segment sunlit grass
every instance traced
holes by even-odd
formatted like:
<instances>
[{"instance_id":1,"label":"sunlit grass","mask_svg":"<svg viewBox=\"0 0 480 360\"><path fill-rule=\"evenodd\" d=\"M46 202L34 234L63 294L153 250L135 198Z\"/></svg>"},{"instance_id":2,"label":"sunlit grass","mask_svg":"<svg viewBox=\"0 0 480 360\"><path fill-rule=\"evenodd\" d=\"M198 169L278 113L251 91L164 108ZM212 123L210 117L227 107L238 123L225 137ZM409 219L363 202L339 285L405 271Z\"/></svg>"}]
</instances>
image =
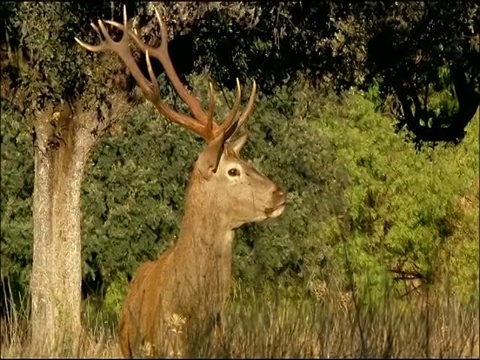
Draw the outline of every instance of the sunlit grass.
<instances>
[{"instance_id":1,"label":"sunlit grass","mask_svg":"<svg viewBox=\"0 0 480 360\"><path fill-rule=\"evenodd\" d=\"M188 339L186 352L193 357L263 357L267 358L280 357L373 357L394 358L421 357L438 358L467 357L474 358L479 356L479 311L478 296L472 296L471 302L461 304L451 295L436 292L419 294L414 293L402 299L392 295L385 296L379 305L370 306L353 294L336 291L328 291L318 298L289 299L280 295L276 296L257 295L244 289L237 289L223 316L223 332L217 337L206 334L200 326L192 325L185 331ZM28 320L24 309L12 309L7 318L1 319L1 357L59 356L68 357L121 357L115 324L106 323L100 314L85 320L88 329L81 338L74 351L71 346L61 347L53 353L46 354L30 348L28 342ZM158 358L166 353L150 354Z\"/></svg>"}]
</instances>

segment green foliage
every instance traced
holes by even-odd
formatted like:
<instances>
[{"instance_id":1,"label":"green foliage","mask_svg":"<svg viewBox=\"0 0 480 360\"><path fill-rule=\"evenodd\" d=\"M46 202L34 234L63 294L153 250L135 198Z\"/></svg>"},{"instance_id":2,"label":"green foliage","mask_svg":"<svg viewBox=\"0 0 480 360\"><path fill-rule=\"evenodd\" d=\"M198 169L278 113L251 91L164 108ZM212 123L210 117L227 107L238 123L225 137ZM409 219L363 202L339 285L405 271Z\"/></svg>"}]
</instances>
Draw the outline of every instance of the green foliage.
<instances>
[{"instance_id":1,"label":"green foliage","mask_svg":"<svg viewBox=\"0 0 480 360\"><path fill-rule=\"evenodd\" d=\"M116 320L120 314L124 299L127 293L128 286L128 282L127 278L125 274L121 274L108 286L102 305L102 312L107 315L110 320L112 319ZM111 323L115 323L115 321L111 321Z\"/></svg>"},{"instance_id":2,"label":"green foliage","mask_svg":"<svg viewBox=\"0 0 480 360\"><path fill-rule=\"evenodd\" d=\"M220 85L234 88L236 76L242 80L254 77L268 95L284 84L293 85L299 75L305 76L314 84L345 90L352 86L367 88L374 83L379 84L382 99L393 96L402 104L403 112L395 112L400 126L407 125L421 140L459 141L480 100L480 70L478 58L480 40L479 5L475 3L437 3L387 2L350 4L319 2L306 6L302 2L282 3L217 3L213 4L135 2L128 2L128 16L140 15L134 22L145 25L146 38L158 37L158 25L153 26L155 7L164 7L173 31L172 56L182 73L199 72L207 70ZM93 19L104 18L121 20L121 6L113 6L111 2L101 1L93 4L71 2L53 3L2 3L2 22L6 30L1 39L9 50L20 50L28 66L14 66L8 70L31 98L27 106L43 106L46 100L63 100L82 91L93 54L80 49L73 40L74 35L92 43L96 37L88 25ZM104 67L96 65L94 69L97 85L105 83ZM441 93L455 104L447 107L435 100L436 93ZM102 87L97 86L98 96L102 98ZM408 108L413 111L412 117L407 114ZM114 64L107 64L111 72Z\"/></svg>"},{"instance_id":3,"label":"green foliage","mask_svg":"<svg viewBox=\"0 0 480 360\"><path fill-rule=\"evenodd\" d=\"M275 283L292 288L316 278L348 284L352 272L357 289L372 289L379 297L382 290L393 277L386 272L401 263L419 266L419 272L431 282L438 282L438 275L431 273L438 264L437 258L458 234L460 224L467 224L467 218L461 214L452 219L460 193L468 193L478 168L478 144L471 139L476 130L470 130L470 138L459 146L416 151L404 138L404 134L395 135L393 121L374 112L373 104L356 92L342 99L331 97L325 99L301 86L294 89L282 89L273 97L262 97L249 124L250 139L244 151L244 156L259 164L261 169L287 189L289 206L281 219L262 224L246 226L237 231L234 269L238 280L256 287L266 283ZM91 175L98 174L102 186L111 187L92 193L92 201L102 202L102 192L112 198L111 204L98 206L108 213L106 222L99 214L89 217L100 223L90 231L100 234L93 244L87 234L85 252L103 250L92 268L103 267L106 282L116 276L115 268L132 274L139 261L153 258L173 242L181 221L184 192L188 173L194 158L188 148L200 152L201 144L182 129L173 126L165 133L162 127L166 125L145 109L138 108L127 125L125 137L108 139L109 146L99 148L118 159L104 160L106 164L123 164L115 167L93 169ZM453 272L455 290L465 294L471 290L472 270L464 277L459 265ZM476 257L469 253L474 237L462 240L455 251L462 251L462 264L473 270ZM102 157L94 155L95 167L100 166ZM86 189L94 188L88 179ZM340 224L343 215L348 226ZM110 251L113 245L119 253ZM110 176L119 182L111 183Z\"/></svg>"},{"instance_id":4,"label":"green foliage","mask_svg":"<svg viewBox=\"0 0 480 360\"><path fill-rule=\"evenodd\" d=\"M458 145L416 150L405 138L406 133L394 134L394 120L377 113L370 99L374 94L352 92L343 97L331 95L326 97L299 84L293 88L282 88L273 96L261 96L248 126L250 139L244 150L244 157L251 160L288 191L288 206L281 218L260 224L245 226L237 231L234 268L236 280L260 290L265 284L274 284L276 288L286 288L293 297L318 279L342 288L356 287L362 300L377 301L392 279L389 269L404 266L415 269L428 283L439 284L448 280L451 288L465 299L477 292L478 272L478 204L475 200L478 178L478 119L470 125L465 141ZM204 143L185 130L158 117L151 105L145 103L134 108L122 126L122 134L103 138L91 159L83 189L82 203L83 221L84 295L98 293L108 297L107 312L115 312L121 296L124 276L131 277L140 263L155 257L174 243L181 223L186 184L195 159ZM30 212L33 176L33 166L28 128L15 121L2 121L2 276L20 277L22 284L27 284L31 259L31 218ZM202 98L206 98L205 76L190 78ZM219 117L226 112L223 96L217 96ZM176 104L170 89L164 88L165 96ZM1 115L12 119L16 114L4 109ZM224 97L231 105L234 94L227 92Z\"/></svg>"},{"instance_id":5,"label":"green foliage","mask_svg":"<svg viewBox=\"0 0 480 360\"><path fill-rule=\"evenodd\" d=\"M416 3L395 2L380 5L374 20L366 19L364 23L369 38L367 42L368 56L365 66L367 75L365 84L369 86L374 81L378 81L383 99L393 94L402 107L402 112L396 112L400 127L406 125L419 141L458 141L463 138L466 125L471 121L480 102L480 68L478 58L478 35L480 27L479 4Z\"/></svg>"},{"instance_id":6,"label":"green foliage","mask_svg":"<svg viewBox=\"0 0 480 360\"><path fill-rule=\"evenodd\" d=\"M94 4L73 2L6 2L2 9L6 10L1 19L5 32L0 40L6 51L2 52L2 79L6 80L2 95L9 98L23 114L28 116L26 120L31 120L37 115L36 111L41 111L48 107L62 102L75 100L78 95L94 91L97 100L103 101L105 91L111 91L110 80L118 66L107 61L100 62L97 54L87 52L76 43L74 38L79 37L84 41L92 43L98 40L89 25L93 18L120 17L121 7L112 8L109 2L102 1Z\"/></svg>"},{"instance_id":7,"label":"green foliage","mask_svg":"<svg viewBox=\"0 0 480 360\"><path fill-rule=\"evenodd\" d=\"M348 226L339 228L336 221L332 221L331 226L322 229L335 249L337 260L347 253L349 264L338 265L338 270L345 269L354 273L356 285L371 290L382 285L381 278L387 269L396 269L399 265L416 266L428 283L439 283L445 280L445 267L455 279L450 285L454 291L465 296L477 291L478 271L473 275L478 266L478 252L472 251L478 236L478 226L474 232L470 224L478 224L478 205L470 205L477 209L477 215L459 213L459 200L467 194L472 195L478 179L478 119L470 124L466 141L456 147L450 146L424 149L418 153L405 139L405 132L394 134L393 129L394 123L374 112L371 103L358 93L352 93L344 99L341 106L327 106L317 110L322 114L316 124L334 139L339 162L345 163L350 184L345 194L348 204ZM457 265L451 268L451 251L461 252L462 262L469 261L468 269L460 271ZM458 224L460 218L461 226L471 230L468 236L462 237L461 233L465 234ZM339 246L334 245L339 236L344 239ZM341 122L332 120L343 118Z\"/></svg>"},{"instance_id":8,"label":"green foliage","mask_svg":"<svg viewBox=\"0 0 480 360\"><path fill-rule=\"evenodd\" d=\"M207 68L218 82L231 88L235 87L235 77L245 79L254 77L263 87L263 92L271 94L282 84L294 85L299 75L307 77L313 84L331 87L343 91L355 86L367 89L374 83L379 84L382 100L393 96L403 109L395 112L399 127L407 126L419 141L460 141L464 135L463 131L472 118L480 102L480 63L479 59L480 37L480 6L473 2L461 3L391 2L347 3L318 2L306 4L299 2L267 4L255 3L237 4L223 3L212 5L174 4L166 5L169 15L184 26L181 32L190 34L183 47L192 48L191 60L197 73ZM455 104L446 108L435 100L437 93L441 93Z\"/></svg>"},{"instance_id":9,"label":"green foliage","mask_svg":"<svg viewBox=\"0 0 480 360\"><path fill-rule=\"evenodd\" d=\"M29 280L31 265L32 237L32 216L31 212L33 188L33 145L30 133L30 128L22 122L20 117L7 102L1 100L1 107L2 121L0 121L1 153L1 177L0 196L1 218L0 234L1 252L1 272L2 278L8 276L12 282L23 287Z\"/></svg>"}]
</instances>

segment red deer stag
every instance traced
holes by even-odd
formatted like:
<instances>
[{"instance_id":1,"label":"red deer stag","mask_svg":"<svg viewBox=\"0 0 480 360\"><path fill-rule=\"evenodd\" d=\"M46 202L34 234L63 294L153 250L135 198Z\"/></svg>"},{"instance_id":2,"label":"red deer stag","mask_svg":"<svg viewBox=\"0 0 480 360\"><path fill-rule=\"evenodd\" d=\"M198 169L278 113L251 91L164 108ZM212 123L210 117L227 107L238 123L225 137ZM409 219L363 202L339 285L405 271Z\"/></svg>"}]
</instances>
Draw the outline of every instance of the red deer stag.
<instances>
[{"instance_id":1,"label":"red deer stag","mask_svg":"<svg viewBox=\"0 0 480 360\"><path fill-rule=\"evenodd\" d=\"M168 53L167 40L167 29L156 10L156 15L161 31L161 46L154 48L141 41L137 35L128 28L126 10L124 6L124 24L108 20L98 22L98 27L92 23L92 27L104 37L100 45L90 45L76 39L81 46L93 52L113 51L122 59L146 97L164 117L189 129L204 139L208 144L199 156L191 173L186 197L185 212L179 236L175 245L164 253L155 261L141 265L133 278L122 310L119 327L121 351L125 357L131 357L142 346L151 346L158 350L160 339L168 339L172 329L167 328L173 317L187 321L195 317L203 322L217 319L228 294L231 278L233 231L243 224L278 217L285 209L285 191L240 158L239 153L246 140L246 133L235 140L231 139L238 128L243 126L252 113L256 92L255 81L246 109L237 118L241 97L241 91L238 79L236 96L233 106L221 124L214 122L214 100L213 87L210 82L208 110L204 112L199 100L188 92L177 76ZM178 113L161 100L158 84L150 62L150 55L159 60L167 76L178 94L189 107L193 116ZM135 61L129 48L129 37L146 56L149 79L144 76ZM123 31L122 39L118 42L112 40L103 22Z\"/></svg>"}]
</instances>

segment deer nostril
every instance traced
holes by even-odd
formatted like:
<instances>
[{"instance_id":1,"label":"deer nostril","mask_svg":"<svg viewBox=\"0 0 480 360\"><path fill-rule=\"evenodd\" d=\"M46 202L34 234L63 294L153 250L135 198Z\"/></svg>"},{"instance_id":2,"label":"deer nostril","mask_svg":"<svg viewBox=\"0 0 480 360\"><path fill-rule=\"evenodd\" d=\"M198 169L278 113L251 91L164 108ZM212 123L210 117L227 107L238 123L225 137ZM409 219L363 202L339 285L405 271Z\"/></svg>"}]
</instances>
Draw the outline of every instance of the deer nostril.
<instances>
[{"instance_id":1,"label":"deer nostril","mask_svg":"<svg viewBox=\"0 0 480 360\"><path fill-rule=\"evenodd\" d=\"M277 188L273 191L273 195L276 197L284 199L285 197L285 192L282 188L276 187Z\"/></svg>"}]
</instances>

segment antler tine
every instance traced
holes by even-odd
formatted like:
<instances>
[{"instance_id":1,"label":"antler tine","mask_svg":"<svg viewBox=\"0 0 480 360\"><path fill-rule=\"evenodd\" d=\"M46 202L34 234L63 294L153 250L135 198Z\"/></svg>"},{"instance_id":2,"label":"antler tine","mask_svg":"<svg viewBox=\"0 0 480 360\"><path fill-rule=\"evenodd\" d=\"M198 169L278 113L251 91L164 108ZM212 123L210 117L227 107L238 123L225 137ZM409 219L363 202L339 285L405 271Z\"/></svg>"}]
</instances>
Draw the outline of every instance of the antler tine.
<instances>
[{"instance_id":1,"label":"antler tine","mask_svg":"<svg viewBox=\"0 0 480 360\"><path fill-rule=\"evenodd\" d=\"M105 43L98 45L97 46L88 44L75 37L75 41L81 46L93 52L98 52L102 51L107 50ZM92 22L90 24L95 31L99 34L100 34L100 31L98 27Z\"/></svg>"},{"instance_id":2,"label":"antler tine","mask_svg":"<svg viewBox=\"0 0 480 360\"><path fill-rule=\"evenodd\" d=\"M237 114L240 105L241 99L241 89L240 82L238 78L236 78L236 86L237 92L234 104L231 109L224 121L221 125L218 131L220 132L221 131L225 132L232 124L234 119Z\"/></svg>"},{"instance_id":3,"label":"antler tine","mask_svg":"<svg viewBox=\"0 0 480 360\"><path fill-rule=\"evenodd\" d=\"M245 110L237 121L232 122L230 126L226 128L224 133L225 135L225 140L227 140L231 138L236 132L239 129L244 125L252 113L255 99L256 91L256 83L254 80L252 87L252 91L250 96L249 101Z\"/></svg>"},{"instance_id":4,"label":"antler tine","mask_svg":"<svg viewBox=\"0 0 480 360\"><path fill-rule=\"evenodd\" d=\"M257 88L255 80L253 82L251 94L246 108L240 117L239 121L238 122L238 128L242 127L246 122L249 118L253 110L255 101L256 89Z\"/></svg>"},{"instance_id":5,"label":"antler tine","mask_svg":"<svg viewBox=\"0 0 480 360\"><path fill-rule=\"evenodd\" d=\"M151 63L149 53L147 49L145 55L147 64L147 68L149 75L152 87L153 87L154 93L159 94L160 92L159 85L158 87L158 82L156 81L156 77L153 70Z\"/></svg>"},{"instance_id":6,"label":"antler tine","mask_svg":"<svg viewBox=\"0 0 480 360\"><path fill-rule=\"evenodd\" d=\"M213 131L213 121L214 113L215 99L213 85L210 81L209 84L209 99L208 114L208 118L207 122L205 126L205 131L211 138L215 138Z\"/></svg>"},{"instance_id":7,"label":"antler tine","mask_svg":"<svg viewBox=\"0 0 480 360\"><path fill-rule=\"evenodd\" d=\"M163 21L159 13L157 8L155 8L155 14L156 18L159 23L161 34L161 39L162 43L161 45L166 44L163 46L167 46L168 38L168 32L164 22Z\"/></svg>"}]
</instances>

